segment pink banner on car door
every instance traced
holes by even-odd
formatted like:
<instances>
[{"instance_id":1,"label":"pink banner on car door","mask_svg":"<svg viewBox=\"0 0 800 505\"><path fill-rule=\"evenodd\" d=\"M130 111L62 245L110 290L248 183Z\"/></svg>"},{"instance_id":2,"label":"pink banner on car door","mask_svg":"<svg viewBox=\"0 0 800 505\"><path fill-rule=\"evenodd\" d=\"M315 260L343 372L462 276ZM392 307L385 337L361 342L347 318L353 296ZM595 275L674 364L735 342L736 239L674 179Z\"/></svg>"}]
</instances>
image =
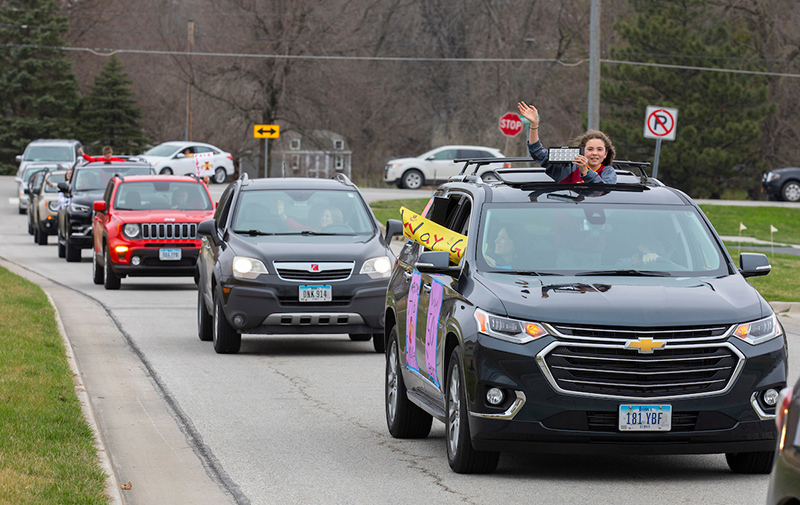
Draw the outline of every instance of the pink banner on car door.
<instances>
[{"instance_id":1,"label":"pink banner on car door","mask_svg":"<svg viewBox=\"0 0 800 505\"><path fill-rule=\"evenodd\" d=\"M410 284L407 306L406 343L406 363L408 368L418 372L418 366L416 356L416 332L418 303L421 284L421 274L415 271L412 276Z\"/></svg>"}]
</instances>

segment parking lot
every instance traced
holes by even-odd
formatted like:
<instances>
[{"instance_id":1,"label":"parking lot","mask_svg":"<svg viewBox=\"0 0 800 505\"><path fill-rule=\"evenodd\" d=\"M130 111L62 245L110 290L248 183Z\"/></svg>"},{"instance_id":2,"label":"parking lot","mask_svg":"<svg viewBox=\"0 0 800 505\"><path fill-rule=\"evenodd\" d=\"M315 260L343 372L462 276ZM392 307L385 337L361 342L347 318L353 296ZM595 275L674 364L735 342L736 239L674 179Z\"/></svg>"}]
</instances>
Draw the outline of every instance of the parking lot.
<instances>
[{"instance_id":1,"label":"parking lot","mask_svg":"<svg viewBox=\"0 0 800 505\"><path fill-rule=\"evenodd\" d=\"M117 292L93 284L88 250L80 263L67 264L56 256L56 245L38 246L27 233L25 217L17 214L13 177L1 177L0 264L41 285L54 299L70 340L117 479L134 485L125 495L125 503L333 503L495 503L523 501L539 503L613 503L622 500L640 503L763 503L769 477L731 474L723 456L557 456L503 453L495 475L473 476L453 474L444 457L444 426L438 422L425 440L395 440L387 433L384 415L384 359L373 351L371 342L353 342L346 336L249 336L237 355L219 355L196 335L196 288L191 279L129 278ZM782 317L790 341L790 384L799 375L800 310ZM403 190L365 190L367 201L408 196ZM216 199L224 186L214 185L211 193ZM417 191L415 197L430 195Z\"/></svg>"}]
</instances>

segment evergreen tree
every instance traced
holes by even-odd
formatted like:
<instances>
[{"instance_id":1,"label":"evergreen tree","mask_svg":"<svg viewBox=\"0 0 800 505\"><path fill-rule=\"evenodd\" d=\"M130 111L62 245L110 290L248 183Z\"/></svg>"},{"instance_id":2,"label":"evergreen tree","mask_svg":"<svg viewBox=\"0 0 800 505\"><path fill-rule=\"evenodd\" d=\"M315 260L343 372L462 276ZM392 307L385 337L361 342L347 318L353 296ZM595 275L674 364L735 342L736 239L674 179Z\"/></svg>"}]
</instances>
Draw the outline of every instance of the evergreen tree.
<instances>
[{"instance_id":1,"label":"evergreen tree","mask_svg":"<svg viewBox=\"0 0 800 505\"><path fill-rule=\"evenodd\" d=\"M725 187L756 187L761 168L757 158L761 122L775 109L767 103L768 87L765 78L752 75L619 64L603 66L603 75L611 78L602 85L603 101L609 107L601 127L613 138L621 157L627 159L653 159L655 140L643 138L644 117L647 104L679 109L676 140L663 142L659 164L659 179L670 185L676 186L695 197L719 197ZM612 58L696 67L733 67L748 56L745 43L751 36L745 27L714 16L704 0L630 0L636 14L631 21L616 26L626 47L612 51Z\"/></svg>"},{"instance_id":2,"label":"evergreen tree","mask_svg":"<svg viewBox=\"0 0 800 505\"><path fill-rule=\"evenodd\" d=\"M142 115L134 100L129 86L132 82L124 71L124 67L117 57L113 55L102 68L98 76L96 76L90 94L84 98L80 124L82 136L90 146L90 152L100 154L104 145L111 145L118 154L137 154L147 142L138 123Z\"/></svg>"},{"instance_id":3,"label":"evergreen tree","mask_svg":"<svg viewBox=\"0 0 800 505\"><path fill-rule=\"evenodd\" d=\"M79 104L77 80L63 51L43 48L64 46L61 36L68 28L68 18L59 15L59 8L56 0L4 0L0 5L0 174L15 173L18 165L15 161L15 156L21 154L28 143L38 138L71 138L74 134L75 112Z\"/></svg>"}]
</instances>

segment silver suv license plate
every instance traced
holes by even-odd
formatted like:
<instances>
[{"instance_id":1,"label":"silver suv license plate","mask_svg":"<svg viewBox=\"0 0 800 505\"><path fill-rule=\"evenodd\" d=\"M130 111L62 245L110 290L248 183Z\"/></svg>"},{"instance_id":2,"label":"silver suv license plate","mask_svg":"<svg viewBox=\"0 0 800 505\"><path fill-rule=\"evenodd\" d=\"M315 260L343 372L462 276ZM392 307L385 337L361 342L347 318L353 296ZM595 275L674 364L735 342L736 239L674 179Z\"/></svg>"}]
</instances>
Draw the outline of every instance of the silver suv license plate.
<instances>
[{"instance_id":1,"label":"silver suv license plate","mask_svg":"<svg viewBox=\"0 0 800 505\"><path fill-rule=\"evenodd\" d=\"M316 285L312 286L299 286L299 302L327 302L332 301L332 289L330 285Z\"/></svg>"},{"instance_id":2,"label":"silver suv license plate","mask_svg":"<svg viewBox=\"0 0 800 505\"><path fill-rule=\"evenodd\" d=\"M671 431L671 405L620 405L619 410L619 431Z\"/></svg>"}]
</instances>

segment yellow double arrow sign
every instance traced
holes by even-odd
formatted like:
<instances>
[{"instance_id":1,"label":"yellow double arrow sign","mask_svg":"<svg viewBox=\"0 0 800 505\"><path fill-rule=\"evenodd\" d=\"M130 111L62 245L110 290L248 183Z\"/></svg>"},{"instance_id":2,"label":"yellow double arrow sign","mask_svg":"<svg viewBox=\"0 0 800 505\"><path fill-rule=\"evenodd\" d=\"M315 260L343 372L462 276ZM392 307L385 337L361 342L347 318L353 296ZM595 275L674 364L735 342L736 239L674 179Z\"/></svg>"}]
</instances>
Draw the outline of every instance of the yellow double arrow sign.
<instances>
[{"instance_id":1,"label":"yellow double arrow sign","mask_svg":"<svg viewBox=\"0 0 800 505\"><path fill-rule=\"evenodd\" d=\"M280 129L279 125L254 125L254 138L263 138L272 139L279 138L280 134Z\"/></svg>"}]
</instances>

